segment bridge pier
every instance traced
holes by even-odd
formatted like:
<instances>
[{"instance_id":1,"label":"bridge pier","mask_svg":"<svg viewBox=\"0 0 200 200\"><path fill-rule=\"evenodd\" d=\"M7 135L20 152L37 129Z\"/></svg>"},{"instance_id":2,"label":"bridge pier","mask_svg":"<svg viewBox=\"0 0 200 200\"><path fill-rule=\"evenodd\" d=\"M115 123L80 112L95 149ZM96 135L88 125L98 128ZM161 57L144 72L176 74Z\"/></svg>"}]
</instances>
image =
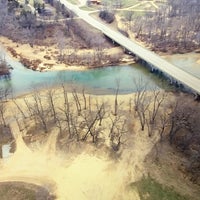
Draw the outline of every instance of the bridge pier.
<instances>
[{"instance_id":1,"label":"bridge pier","mask_svg":"<svg viewBox=\"0 0 200 200\"><path fill-rule=\"evenodd\" d=\"M160 70L152 64L142 59L138 56L136 56L136 58L137 62L144 66L148 68L151 73L155 73L157 75L161 78L163 77L168 81L171 86L175 86L174 87L175 90L179 90L183 92L188 92L186 93L194 94L195 100L200 101L200 92L198 95L196 91L192 90L193 89L186 86L188 85L186 85L180 81L176 79L172 76Z\"/></svg>"},{"instance_id":2,"label":"bridge pier","mask_svg":"<svg viewBox=\"0 0 200 200\"><path fill-rule=\"evenodd\" d=\"M157 74L158 70L156 68L152 67L150 67L150 72L153 73Z\"/></svg>"},{"instance_id":3,"label":"bridge pier","mask_svg":"<svg viewBox=\"0 0 200 200\"><path fill-rule=\"evenodd\" d=\"M194 96L195 101L200 101L200 94L195 93Z\"/></svg>"}]
</instances>

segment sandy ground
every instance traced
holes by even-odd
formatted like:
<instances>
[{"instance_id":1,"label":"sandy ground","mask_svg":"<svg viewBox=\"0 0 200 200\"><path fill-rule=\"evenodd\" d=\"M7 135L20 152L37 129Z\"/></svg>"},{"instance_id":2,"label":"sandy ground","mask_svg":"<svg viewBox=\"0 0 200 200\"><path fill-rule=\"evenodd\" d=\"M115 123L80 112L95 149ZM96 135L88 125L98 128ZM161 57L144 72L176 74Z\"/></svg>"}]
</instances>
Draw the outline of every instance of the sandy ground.
<instances>
[{"instance_id":1,"label":"sandy ground","mask_svg":"<svg viewBox=\"0 0 200 200\"><path fill-rule=\"evenodd\" d=\"M30 60L35 60L39 59L41 62L36 70L41 71L45 71L66 70L86 70L87 68L86 66L68 65L61 63L57 61L56 57L59 53L59 49L54 45L55 46L44 47L46 46L39 46L35 45L32 47L28 44L21 44L13 41L5 37L1 36L0 37L0 44L7 50L8 47L14 49L18 55L21 55L25 58L29 59ZM104 52L109 55L116 55L120 53L123 53L123 50L119 47L115 47L108 49L104 49ZM126 54L122 60L123 63L133 63L134 59ZM78 54L83 55L87 54L85 53L92 54L94 50L88 49L83 49L85 50L80 50L79 49ZM9 51L7 51L10 56L14 59L15 59L19 60L19 56L17 58L13 57ZM68 49L67 52L70 53L74 52L74 49Z\"/></svg>"},{"instance_id":2,"label":"sandy ground","mask_svg":"<svg viewBox=\"0 0 200 200\"><path fill-rule=\"evenodd\" d=\"M8 120L17 144L17 148L14 154L10 157L6 159L0 160L0 181L17 181L30 183L42 186L49 190L50 194L56 195L56 200L89 200L93 199L98 200L140 200L137 190L130 190L127 186L131 183L139 180L142 176L152 172L158 181L165 185L173 187L182 194L194 194L193 185L189 185L185 178L181 178L181 174L177 168L176 161L180 158L172 156L174 153L170 151L162 155L166 156L171 155L165 162L173 163L165 166L173 170L169 171L164 167L147 162L147 159L156 159L150 155L157 140L156 134L150 138L147 135L147 131L141 132L138 122L134 120L134 130L129 135L129 139L123 147L122 155L117 160L115 156L111 157L105 149L96 149L90 145L80 145L80 148L74 148L65 152L61 151L56 148L56 142L58 131L56 128L50 133L46 142L42 144L36 144L27 146L22 139L22 135L26 135L26 132L20 132L16 123L12 116L16 112L12 102L8 102L10 111L7 109L7 120ZM114 95L106 95L102 96L90 95L92 100L101 102L104 101L109 108L113 109ZM129 109L129 101L130 97L135 98L133 93L128 95L118 95L119 104L123 101L123 110ZM23 106L23 96L17 99L21 109ZM59 103L63 103L61 98L56 98ZM69 100L73 95L68 93ZM176 175L181 180L177 182ZM31 94L25 97L30 98ZM40 95L44 95L44 90ZM105 129L104 134L108 134Z\"/></svg>"},{"instance_id":3,"label":"sandy ground","mask_svg":"<svg viewBox=\"0 0 200 200\"><path fill-rule=\"evenodd\" d=\"M0 36L0 42L6 50L9 47L13 48L16 51L18 55L22 55L26 58L32 60L40 59L42 62L39 66L38 70L46 71L61 70L83 70L86 68L83 66L68 66L64 64L59 63L52 57L53 53L57 51L58 53L58 49L55 46L47 47L40 46L34 45L34 47L32 47L28 44L21 44L13 41L5 37ZM19 58L14 58L9 51L7 51L12 58L19 60ZM49 60L43 57L45 56L49 56L52 58Z\"/></svg>"},{"instance_id":4,"label":"sandy ground","mask_svg":"<svg viewBox=\"0 0 200 200\"><path fill-rule=\"evenodd\" d=\"M58 200L89 200L93 199L98 200L138 200L140 199L137 191L129 191L126 187L129 183L140 179L143 174L145 174L144 163L145 156L152 150L156 138L149 139L145 133L141 133L138 126L136 133L130 136L129 144L123 152L121 159L117 161L107 157L103 152L101 155L92 153L86 148L80 153L73 152L65 153L57 151L55 146L57 135L57 130L52 131L46 143L32 149L26 146L26 145L22 139L22 134L19 130L16 122L11 121L10 125L17 142L17 148L15 153L9 158L5 160L1 160L0 167L0 181L22 181L32 183L46 187L50 192L56 195ZM130 95L120 95L118 100L128 103ZM111 102L114 100L114 96L111 95L103 96L104 100ZM97 98L103 98L100 96L96 97Z\"/></svg>"}]
</instances>

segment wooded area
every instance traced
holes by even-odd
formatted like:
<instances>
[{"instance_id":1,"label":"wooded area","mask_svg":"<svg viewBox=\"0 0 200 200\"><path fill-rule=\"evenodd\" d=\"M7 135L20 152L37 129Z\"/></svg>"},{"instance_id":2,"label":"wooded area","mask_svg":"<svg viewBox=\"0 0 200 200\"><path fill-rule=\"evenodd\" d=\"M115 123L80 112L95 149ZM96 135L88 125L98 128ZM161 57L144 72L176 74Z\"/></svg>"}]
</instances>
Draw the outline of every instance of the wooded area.
<instances>
[{"instance_id":1,"label":"wooded area","mask_svg":"<svg viewBox=\"0 0 200 200\"><path fill-rule=\"evenodd\" d=\"M134 22L130 28L135 34L137 39L144 41L152 46L152 50L158 51L169 52L177 52L175 53L189 52L194 50L200 48L200 20L199 22L200 14L199 12L200 8L200 2L197 0L193 0L189 1L185 0L168 0L166 4L161 7L154 13L147 13L143 16L139 16L134 18L134 13L129 11L128 20Z\"/></svg>"},{"instance_id":2,"label":"wooded area","mask_svg":"<svg viewBox=\"0 0 200 200\"><path fill-rule=\"evenodd\" d=\"M68 65L74 65L92 67L114 64L119 62L122 57L123 52L112 55L109 54L104 50L113 47L112 43L100 32L93 28L92 28L86 23L81 20L76 18L73 13L65 8L60 2L56 1L46 2L56 11L52 12L53 15L49 17L37 11L37 14L25 9L25 5L21 6L14 1L8 1L0 0L0 34L16 42L23 44L30 44L31 48L35 45L43 46L47 48L51 46L55 46L55 50L51 56L47 56L43 59L51 60L52 59L56 59L58 63L62 63ZM20 55L15 54L15 49L8 48L9 50L14 57L18 57L23 64L27 67L36 70L38 65L41 63L41 60L30 60ZM90 50L92 51L81 52L86 49ZM38 4L34 6L38 9ZM41 9L42 5L39 6Z\"/></svg>"}]
</instances>

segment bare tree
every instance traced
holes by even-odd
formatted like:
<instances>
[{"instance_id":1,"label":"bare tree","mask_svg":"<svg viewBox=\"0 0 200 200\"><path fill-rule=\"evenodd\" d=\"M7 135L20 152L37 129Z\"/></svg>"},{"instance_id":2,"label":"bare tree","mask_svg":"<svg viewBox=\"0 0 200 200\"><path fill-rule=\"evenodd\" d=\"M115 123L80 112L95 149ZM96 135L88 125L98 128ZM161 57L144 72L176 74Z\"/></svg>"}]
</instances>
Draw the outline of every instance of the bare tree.
<instances>
[{"instance_id":1,"label":"bare tree","mask_svg":"<svg viewBox=\"0 0 200 200\"><path fill-rule=\"evenodd\" d=\"M5 127L6 127L6 123L5 116L6 107L4 102L0 101L0 114L1 124Z\"/></svg>"},{"instance_id":2,"label":"bare tree","mask_svg":"<svg viewBox=\"0 0 200 200\"><path fill-rule=\"evenodd\" d=\"M195 113L195 109L193 105L191 105L191 103L188 99L187 101L179 97L179 98L176 99L171 106L170 121L169 137L170 143L171 145L175 140L177 135L180 131L181 130L188 130L190 129L192 124L190 120L194 114Z\"/></svg>"},{"instance_id":3,"label":"bare tree","mask_svg":"<svg viewBox=\"0 0 200 200\"><path fill-rule=\"evenodd\" d=\"M167 95L168 94L164 91L159 90L161 89L155 88L154 88L152 92L151 90L152 101L151 105L152 105L150 110L149 108L149 116L150 124L154 124L160 108Z\"/></svg>"},{"instance_id":4,"label":"bare tree","mask_svg":"<svg viewBox=\"0 0 200 200\"><path fill-rule=\"evenodd\" d=\"M143 130L144 132L144 128L146 123L146 115L150 104L150 100L145 94L145 98L141 101L139 102L137 112L140 122L142 132Z\"/></svg>"},{"instance_id":5,"label":"bare tree","mask_svg":"<svg viewBox=\"0 0 200 200\"><path fill-rule=\"evenodd\" d=\"M16 106L19 111L23 117L23 118L27 118L27 117L21 106L16 102L18 101L13 98L12 100L13 102Z\"/></svg>"},{"instance_id":6,"label":"bare tree","mask_svg":"<svg viewBox=\"0 0 200 200\"><path fill-rule=\"evenodd\" d=\"M82 92L84 103L84 110L88 109L87 108L87 100L85 94L85 89L83 87Z\"/></svg>"},{"instance_id":7,"label":"bare tree","mask_svg":"<svg viewBox=\"0 0 200 200\"><path fill-rule=\"evenodd\" d=\"M103 125L102 124L103 119L106 118L105 114L106 116L106 111L105 107L106 107L104 102L101 102L103 103L99 106L98 100L96 103L97 110L99 110L98 115L99 113L99 120L98 118L99 122L99 126ZM102 105L102 109L101 107Z\"/></svg>"},{"instance_id":8,"label":"bare tree","mask_svg":"<svg viewBox=\"0 0 200 200\"><path fill-rule=\"evenodd\" d=\"M137 113L138 109L140 102L143 102L146 96L147 85L148 83L143 80L141 76L140 78L136 80L136 79L133 80L135 88L136 88L136 91L134 99L134 109Z\"/></svg>"},{"instance_id":9,"label":"bare tree","mask_svg":"<svg viewBox=\"0 0 200 200\"><path fill-rule=\"evenodd\" d=\"M29 113L29 117L32 117L34 114L32 108L32 106L28 99L26 97L23 99L25 104L27 108Z\"/></svg>"},{"instance_id":10,"label":"bare tree","mask_svg":"<svg viewBox=\"0 0 200 200\"><path fill-rule=\"evenodd\" d=\"M83 119L84 119L83 123L85 124L86 133L84 135L82 139L85 140L87 139L88 135L91 135L93 143L96 143L98 140L98 136L101 129L99 128L97 128L97 126L99 118L100 112L102 112L103 106L103 104L102 104L97 111L93 111L92 113L88 112L84 112L82 115Z\"/></svg>"},{"instance_id":11,"label":"bare tree","mask_svg":"<svg viewBox=\"0 0 200 200\"><path fill-rule=\"evenodd\" d=\"M6 126L6 122L5 113L7 109L6 102L7 102L7 98L10 93L10 92L9 88L5 87L1 87L0 90L0 115L1 123L5 128Z\"/></svg>"},{"instance_id":12,"label":"bare tree","mask_svg":"<svg viewBox=\"0 0 200 200\"><path fill-rule=\"evenodd\" d=\"M41 95L38 91L34 91L32 97L34 102L33 109L35 115L38 120L41 124L44 131L46 134L48 131L48 123L47 125L48 119L48 115L50 111L47 108L46 110L43 104Z\"/></svg>"},{"instance_id":13,"label":"bare tree","mask_svg":"<svg viewBox=\"0 0 200 200\"><path fill-rule=\"evenodd\" d=\"M159 117L159 124L158 126L160 127L158 127L160 138L161 143L163 140L163 135L166 129L169 125L169 112L168 110L163 108L162 112Z\"/></svg>"},{"instance_id":14,"label":"bare tree","mask_svg":"<svg viewBox=\"0 0 200 200\"><path fill-rule=\"evenodd\" d=\"M78 115L80 115L82 110L82 108L81 104L80 99L75 88L73 88L72 92L72 96L73 95L77 110Z\"/></svg>"},{"instance_id":15,"label":"bare tree","mask_svg":"<svg viewBox=\"0 0 200 200\"><path fill-rule=\"evenodd\" d=\"M57 119L57 117L55 105L55 99L54 101L55 95L55 91L56 93L55 89L49 88L47 91L47 98L49 103L49 107L50 111L52 114L54 122L56 123Z\"/></svg>"},{"instance_id":16,"label":"bare tree","mask_svg":"<svg viewBox=\"0 0 200 200\"><path fill-rule=\"evenodd\" d=\"M113 118L109 118L111 119L111 123L110 132L109 134L111 146L114 151L118 151L119 150L122 143L122 138L127 131L127 123L126 119L122 119L121 116L115 116L113 120Z\"/></svg>"},{"instance_id":17,"label":"bare tree","mask_svg":"<svg viewBox=\"0 0 200 200\"><path fill-rule=\"evenodd\" d=\"M70 104L67 91L64 85L62 83L63 92L64 102L64 106L63 110L61 107L60 110L63 111L65 118L64 122L65 120L67 124L67 126L68 132L70 136L72 135L71 128L70 119L70 115L71 111L70 108Z\"/></svg>"},{"instance_id":18,"label":"bare tree","mask_svg":"<svg viewBox=\"0 0 200 200\"><path fill-rule=\"evenodd\" d=\"M63 50L64 50L66 45L65 38L63 31L59 30L56 30L54 37L55 37L55 41L57 41L57 46L59 50L60 56L59 54L60 58L60 61L63 62Z\"/></svg>"},{"instance_id":19,"label":"bare tree","mask_svg":"<svg viewBox=\"0 0 200 200\"><path fill-rule=\"evenodd\" d=\"M129 30L132 25L133 15L134 15L134 11L125 11L124 14L125 19L128 23L127 24L127 30Z\"/></svg>"},{"instance_id":20,"label":"bare tree","mask_svg":"<svg viewBox=\"0 0 200 200\"><path fill-rule=\"evenodd\" d=\"M144 129L146 122L146 113L148 110L149 106L151 102L151 95L150 97L147 93L147 83L145 83L141 78L137 80L134 80L135 85L136 89L136 93L134 99L134 107L135 111L137 114L138 115L141 126L141 130L144 131Z\"/></svg>"},{"instance_id":21,"label":"bare tree","mask_svg":"<svg viewBox=\"0 0 200 200\"><path fill-rule=\"evenodd\" d=\"M116 79L116 83L117 87L116 88L115 97L114 110L114 115L116 116L118 113L118 96L120 85L120 79Z\"/></svg>"},{"instance_id":22,"label":"bare tree","mask_svg":"<svg viewBox=\"0 0 200 200\"><path fill-rule=\"evenodd\" d=\"M93 38L94 42L92 42L94 46L94 50L95 56L97 59L97 64L101 65L103 60L104 54L103 47L103 43L105 42L103 38L99 38L98 36Z\"/></svg>"},{"instance_id":23,"label":"bare tree","mask_svg":"<svg viewBox=\"0 0 200 200\"><path fill-rule=\"evenodd\" d=\"M78 116L76 115L70 114L71 131L72 132L71 136L72 134L74 138L75 137L77 142L81 140L81 135L83 127L82 126L82 122L81 124L78 120Z\"/></svg>"}]
</instances>

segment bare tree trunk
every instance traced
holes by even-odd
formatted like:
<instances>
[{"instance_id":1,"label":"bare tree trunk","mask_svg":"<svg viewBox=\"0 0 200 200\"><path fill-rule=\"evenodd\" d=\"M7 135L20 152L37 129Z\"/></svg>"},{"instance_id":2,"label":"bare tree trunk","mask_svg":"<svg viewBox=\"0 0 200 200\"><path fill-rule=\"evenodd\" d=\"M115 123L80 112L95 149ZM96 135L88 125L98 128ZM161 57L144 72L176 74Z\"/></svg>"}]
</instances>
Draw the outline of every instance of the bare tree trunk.
<instances>
[{"instance_id":1,"label":"bare tree trunk","mask_svg":"<svg viewBox=\"0 0 200 200\"><path fill-rule=\"evenodd\" d=\"M4 102L0 102L0 114L3 124L4 127L6 127L6 123L5 116L4 117L5 113L5 109L6 109Z\"/></svg>"},{"instance_id":2,"label":"bare tree trunk","mask_svg":"<svg viewBox=\"0 0 200 200\"><path fill-rule=\"evenodd\" d=\"M44 110L42 103L41 97L39 93L37 92L36 91L33 95L34 103L35 103L34 105L35 113L40 120L41 123L44 131L46 133L48 132L47 123L47 116L48 118L47 114L48 112L45 113Z\"/></svg>"},{"instance_id":3,"label":"bare tree trunk","mask_svg":"<svg viewBox=\"0 0 200 200\"><path fill-rule=\"evenodd\" d=\"M62 85L64 98L64 112L67 124L67 128L70 136L71 136L71 132L70 117L70 111L71 113L70 108L70 106L68 96L67 91L64 86L65 85Z\"/></svg>"},{"instance_id":4,"label":"bare tree trunk","mask_svg":"<svg viewBox=\"0 0 200 200\"><path fill-rule=\"evenodd\" d=\"M118 112L118 96L120 84L120 80L118 78L116 81L117 86L115 96L115 100L114 111L114 115L117 116Z\"/></svg>"},{"instance_id":5,"label":"bare tree trunk","mask_svg":"<svg viewBox=\"0 0 200 200\"><path fill-rule=\"evenodd\" d=\"M79 98L75 89L73 89L72 94L74 98L77 110L78 116L80 116L82 110L81 105Z\"/></svg>"},{"instance_id":6,"label":"bare tree trunk","mask_svg":"<svg viewBox=\"0 0 200 200\"><path fill-rule=\"evenodd\" d=\"M50 88L47 92L47 95L49 103L50 109L52 113L54 121L54 123L56 123L56 119L57 120L55 107L54 100L55 91L54 91L51 89Z\"/></svg>"},{"instance_id":7,"label":"bare tree trunk","mask_svg":"<svg viewBox=\"0 0 200 200\"><path fill-rule=\"evenodd\" d=\"M159 109L161 106L167 95L166 94L166 93L159 90L155 88L153 92L153 109L151 109L150 122L152 124L156 123L155 122L156 117L158 113Z\"/></svg>"},{"instance_id":8,"label":"bare tree trunk","mask_svg":"<svg viewBox=\"0 0 200 200\"><path fill-rule=\"evenodd\" d=\"M87 108L87 102L85 94L85 89L83 88L82 92L84 103L84 110L88 109Z\"/></svg>"},{"instance_id":9,"label":"bare tree trunk","mask_svg":"<svg viewBox=\"0 0 200 200\"><path fill-rule=\"evenodd\" d=\"M88 102L89 106L88 104L90 114L92 112L91 103L91 98L90 94L88 98Z\"/></svg>"},{"instance_id":10,"label":"bare tree trunk","mask_svg":"<svg viewBox=\"0 0 200 200\"><path fill-rule=\"evenodd\" d=\"M16 100L14 98L13 101L16 106L24 118L26 118L26 116L24 112L19 105L18 105Z\"/></svg>"},{"instance_id":11,"label":"bare tree trunk","mask_svg":"<svg viewBox=\"0 0 200 200\"><path fill-rule=\"evenodd\" d=\"M29 116L32 117L33 116L33 112L32 111L31 106L26 98L24 98L24 102L29 112Z\"/></svg>"}]
</instances>

